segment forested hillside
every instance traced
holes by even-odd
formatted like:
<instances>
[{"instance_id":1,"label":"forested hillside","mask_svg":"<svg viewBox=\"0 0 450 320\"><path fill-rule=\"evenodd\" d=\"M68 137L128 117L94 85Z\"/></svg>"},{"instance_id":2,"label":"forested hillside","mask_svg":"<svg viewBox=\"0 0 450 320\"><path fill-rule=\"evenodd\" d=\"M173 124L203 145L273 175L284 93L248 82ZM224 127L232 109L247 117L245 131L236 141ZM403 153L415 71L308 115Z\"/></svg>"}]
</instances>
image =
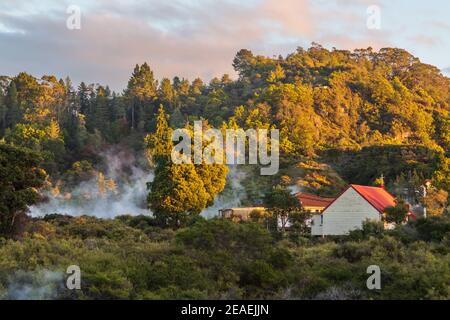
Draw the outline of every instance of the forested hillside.
<instances>
[{"instance_id":1,"label":"forested hillside","mask_svg":"<svg viewBox=\"0 0 450 320\"><path fill-rule=\"evenodd\" d=\"M156 115L160 105L165 109L171 128L182 127L196 119L205 119L214 127L277 128L281 131L282 170L296 180L292 182L320 194L338 193L343 184L350 182L370 184L383 173L389 186L398 183L417 185L430 178L438 189L450 190L449 158L450 142L450 79L442 75L436 67L422 63L403 49L386 48L376 52L370 48L352 51L334 50L330 51L317 44L308 49L300 49L285 57L271 58L255 55L247 50L240 50L232 63L239 76L235 81L227 75L213 79L207 84L200 79L189 80L177 78L157 80L148 64L136 65L126 89L119 93L111 92L107 85L81 83L76 89L69 78L62 80L48 74L38 79L26 73L0 77L0 135L6 143L29 148L40 153L43 158L42 166L51 177L51 183L63 189L87 179L106 166L99 155L113 145L122 145L138 154L145 148L144 135L156 131ZM261 193L253 191L255 187L245 183L249 203L256 203ZM277 177L261 181L261 186L277 183ZM325 164L331 165L330 170L310 170ZM345 180L339 182L338 173Z\"/></svg>"}]
</instances>

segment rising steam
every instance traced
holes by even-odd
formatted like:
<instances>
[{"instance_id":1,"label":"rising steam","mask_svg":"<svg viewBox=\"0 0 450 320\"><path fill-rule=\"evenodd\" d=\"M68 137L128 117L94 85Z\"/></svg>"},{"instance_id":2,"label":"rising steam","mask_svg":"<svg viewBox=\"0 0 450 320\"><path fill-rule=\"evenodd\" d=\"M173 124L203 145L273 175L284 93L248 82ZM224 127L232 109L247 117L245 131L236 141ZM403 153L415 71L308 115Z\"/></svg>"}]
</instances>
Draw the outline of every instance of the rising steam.
<instances>
[{"instance_id":1,"label":"rising steam","mask_svg":"<svg viewBox=\"0 0 450 320\"><path fill-rule=\"evenodd\" d=\"M233 166L229 166L229 170L227 176L227 184L224 191L217 196L215 200L214 205L202 211L202 216L209 218L217 216L220 209L233 208L241 206L242 199L244 199L246 194L245 189L242 184L242 181L246 178L245 172L238 170L238 166L234 165Z\"/></svg>"},{"instance_id":2,"label":"rising steam","mask_svg":"<svg viewBox=\"0 0 450 320\"><path fill-rule=\"evenodd\" d=\"M48 270L28 271L18 270L8 278L8 286L5 292L1 294L1 299L14 300L47 300L56 299L58 295L58 292L64 289L64 276L61 272L57 272Z\"/></svg>"},{"instance_id":3,"label":"rising steam","mask_svg":"<svg viewBox=\"0 0 450 320\"><path fill-rule=\"evenodd\" d=\"M65 214L73 216L87 215L94 216L101 218L113 218L119 215L129 214L130 215L151 214L146 205L147 189L147 183L153 180L154 176L152 170L145 170L138 166L135 157L129 152L113 148L102 155L106 166L106 173L100 173L94 178L88 181L81 183L70 191L70 193L64 195L49 193L47 195L49 201L30 208L30 212L33 217L37 217L54 213ZM108 179L103 182L103 188L101 179Z\"/></svg>"},{"instance_id":4,"label":"rising steam","mask_svg":"<svg viewBox=\"0 0 450 320\"><path fill-rule=\"evenodd\" d=\"M76 216L87 215L102 218L113 218L120 215L148 215L152 213L147 208L146 198L148 193L147 182L153 181L154 176L153 171L140 166L131 152L119 149L116 147L102 154L106 168L104 174L100 173L95 177L76 186L67 194L55 194L49 191L46 195L48 199L45 203L30 207L30 214L34 217L39 217L55 213ZM241 185L246 175L235 166L230 166L225 190L216 197L214 205L204 210L201 215L207 218L217 216L220 209L237 207L241 206L241 200L245 198L245 188ZM113 181L112 185L114 190L109 190L108 181ZM99 183L99 179L104 179L103 186Z\"/></svg>"}]
</instances>

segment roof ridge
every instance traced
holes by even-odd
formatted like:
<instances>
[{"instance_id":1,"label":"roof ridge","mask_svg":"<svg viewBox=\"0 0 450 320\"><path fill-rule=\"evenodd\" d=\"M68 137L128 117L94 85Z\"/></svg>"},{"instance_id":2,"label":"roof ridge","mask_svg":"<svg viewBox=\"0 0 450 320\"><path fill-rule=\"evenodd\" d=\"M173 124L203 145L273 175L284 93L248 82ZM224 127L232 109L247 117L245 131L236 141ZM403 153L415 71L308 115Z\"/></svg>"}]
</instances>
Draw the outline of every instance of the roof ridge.
<instances>
[{"instance_id":1,"label":"roof ridge","mask_svg":"<svg viewBox=\"0 0 450 320\"><path fill-rule=\"evenodd\" d=\"M299 192L295 195L299 196L300 195L306 197L316 198L323 199L334 199L336 198L330 197L324 197L317 195L308 193L300 192Z\"/></svg>"},{"instance_id":2,"label":"roof ridge","mask_svg":"<svg viewBox=\"0 0 450 320\"><path fill-rule=\"evenodd\" d=\"M359 185L353 185L352 183L351 187L357 192L378 211L382 214L386 207L384 202L394 202L396 201L396 197L389 193L385 188L379 187ZM375 190L378 192L382 192L389 197L389 199L385 198L381 199L377 196L381 196L378 194L366 193L365 191L369 189Z\"/></svg>"}]
</instances>

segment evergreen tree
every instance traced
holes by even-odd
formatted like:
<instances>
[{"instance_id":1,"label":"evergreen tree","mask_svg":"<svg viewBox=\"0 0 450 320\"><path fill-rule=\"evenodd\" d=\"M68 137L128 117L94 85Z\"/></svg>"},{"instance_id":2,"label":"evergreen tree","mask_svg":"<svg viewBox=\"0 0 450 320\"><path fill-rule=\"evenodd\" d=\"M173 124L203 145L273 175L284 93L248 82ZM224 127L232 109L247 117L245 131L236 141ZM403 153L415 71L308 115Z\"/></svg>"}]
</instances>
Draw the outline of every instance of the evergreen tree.
<instances>
[{"instance_id":1,"label":"evergreen tree","mask_svg":"<svg viewBox=\"0 0 450 320\"><path fill-rule=\"evenodd\" d=\"M20 223L24 221L21 218L27 210L29 205L35 204L39 199L39 197L37 189L42 187L46 178L46 173L42 170L38 168L41 158L36 154L26 150L0 143L0 236L12 236L16 230L20 227Z\"/></svg>"},{"instance_id":2,"label":"evergreen tree","mask_svg":"<svg viewBox=\"0 0 450 320\"><path fill-rule=\"evenodd\" d=\"M157 96L157 88L158 84L154 77L153 71L152 71L146 62L142 66L136 65L127 87L126 93L130 106L130 121L132 129L136 129L143 130L145 126L149 124L150 118L153 114L153 109L151 104Z\"/></svg>"},{"instance_id":3,"label":"evergreen tree","mask_svg":"<svg viewBox=\"0 0 450 320\"><path fill-rule=\"evenodd\" d=\"M173 128L182 128L184 125L185 124L185 120L180 108L176 107L170 118L170 126Z\"/></svg>"},{"instance_id":4,"label":"evergreen tree","mask_svg":"<svg viewBox=\"0 0 450 320\"><path fill-rule=\"evenodd\" d=\"M387 223L391 223L400 224L406 221L408 213L408 206L403 200L399 200L397 204L394 206L386 208L384 214L384 219Z\"/></svg>"},{"instance_id":5,"label":"evergreen tree","mask_svg":"<svg viewBox=\"0 0 450 320\"><path fill-rule=\"evenodd\" d=\"M160 166L166 166L170 161L171 153L173 148L172 135L172 131L168 124L167 118L166 114L162 105L161 105L158 111L157 120L156 130L154 134L150 134L145 137L145 142L147 146L147 150L149 157L150 162Z\"/></svg>"},{"instance_id":6,"label":"evergreen tree","mask_svg":"<svg viewBox=\"0 0 450 320\"><path fill-rule=\"evenodd\" d=\"M155 134L147 136L146 140L150 154L156 165L154 181L148 184L150 191L148 198L149 207L155 215L162 223L178 227L184 223L189 216L197 215L208 206L212 204L216 194L224 189L227 167L222 165L212 165L174 164L171 160L171 153L173 148L173 144L171 140L172 131L169 126L164 111L161 105L157 120L157 128Z\"/></svg>"},{"instance_id":7,"label":"evergreen tree","mask_svg":"<svg viewBox=\"0 0 450 320\"><path fill-rule=\"evenodd\" d=\"M169 79L165 78L161 81L161 83L158 92L159 99L160 99L162 104L165 105L169 113L172 109L175 97L175 92Z\"/></svg>"},{"instance_id":8,"label":"evergreen tree","mask_svg":"<svg viewBox=\"0 0 450 320\"><path fill-rule=\"evenodd\" d=\"M90 111L90 107L89 98L90 95L88 86L83 82L81 82L78 88L78 94L77 92L79 102L80 110L80 112L84 115L88 115Z\"/></svg>"},{"instance_id":9,"label":"evergreen tree","mask_svg":"<svg viewBox=\"0 0 450 320\"><path fill-rule=\"evenodd\" d=\"M109 95L110 94L109 89L99 86L96 91L96 96L94 102L94 108L92 116L90 123L92 129L97 129L104 135L102 136L107 136L107 131L109 126L110 120Z\"/></svg>"},{"instance_id":10,"label":"evergreen tree","mask_svg":"<svg viewBox=\"0 0 450 320\"><path fill-rule=\"evenodd\" d=\"M292 192L285 187L280 185L275 187L264 196L264 204L267 209L275 221L275 223L281 230L284 234L289 223L292 223L292 219L295 217L299 220L301 220L297 218L301 217L304 225L309 215L303 211L300 203L297 197L291 193Z\"/></svg>"},{"instance_id":11,"label":"evergreen tree","mask_svg":"<svg viewBox=\"0 0 450 320\"><path fill-rule=\"evenodd\" d=\"M0 137L2 137L5 133L7 123L6 125L6 123L7 107L5 101L4 93L2 88L0 88Z\"/></svg>"},{"instance_id":12,"label":"evergreen tree","mask_svg":"<svg viewBox=\"0 0 450 320\"><path fill-rule=\"evenodd\" d=\"M22 115L18 100L18 95L15 83L13 80L9 85L6 98L6 105L7 109L6 118L6 127L11 128L21 121Z\"/></svg>"}]
</instances>

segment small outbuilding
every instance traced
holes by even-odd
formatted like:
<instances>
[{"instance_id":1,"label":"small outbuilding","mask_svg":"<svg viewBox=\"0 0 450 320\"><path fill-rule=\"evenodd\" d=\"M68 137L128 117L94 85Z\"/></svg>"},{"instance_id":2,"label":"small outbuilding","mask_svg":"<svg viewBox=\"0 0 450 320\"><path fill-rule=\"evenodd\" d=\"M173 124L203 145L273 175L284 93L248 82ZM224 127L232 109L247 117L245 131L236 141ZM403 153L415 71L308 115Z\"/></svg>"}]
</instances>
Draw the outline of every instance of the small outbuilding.
<instances>
[{"instance_id":1,"label":"small outbuilding","mask_svg":"<svg viewBox=\"0 0 450 320\"><path fill-rule=\"evenodd\" d=\"M264 213L266 209L263 207L244 207L242 208L231 208L223 209L219 210L219 214L222 218L231 220L236 221L246 221L250 220L252 212L253 213L260 213L260 214Z\"/></svg>"},{"instance_id":2,"label":"small outbuilding","mask_svg":"<svg viewBox=\"0 0 450 320\"><path fill-rule=\"evenodd\" d=\"M327 198L307 193L302 192L298 192L296 196L304 210L314 214L315 213L321 213L329 204L335 200L335 198Z\"/></svg>"}]
</instances>

